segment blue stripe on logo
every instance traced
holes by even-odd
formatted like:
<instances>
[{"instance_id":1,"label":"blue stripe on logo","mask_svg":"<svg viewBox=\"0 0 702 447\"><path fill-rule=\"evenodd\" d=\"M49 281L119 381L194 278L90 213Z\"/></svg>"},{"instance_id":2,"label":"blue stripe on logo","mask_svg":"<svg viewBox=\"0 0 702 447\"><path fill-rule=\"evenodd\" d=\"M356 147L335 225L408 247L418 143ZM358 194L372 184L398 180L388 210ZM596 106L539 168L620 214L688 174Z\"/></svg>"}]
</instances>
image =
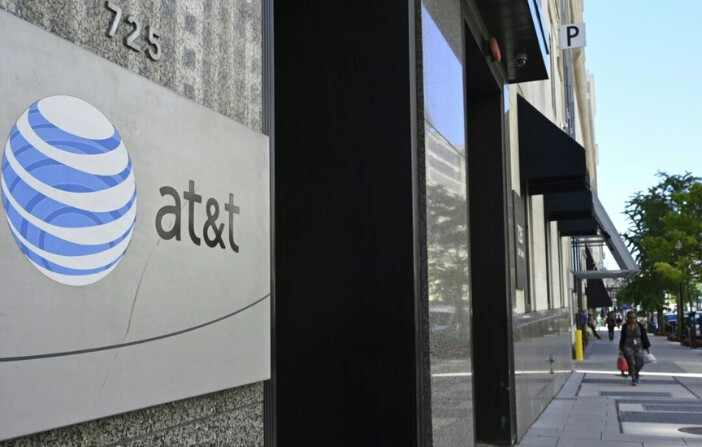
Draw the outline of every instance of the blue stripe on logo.
<instances>
[{"instance_id":1,"label":"blue stripe on logo","mask_svg":"<svg viewBox=\"0 0 702 447\"><path fill-rule=\"evenodd\" d=\"M17 160L27 172L43 183L66 191L79 192L98 191L108 189L124 181L129 175L132 168L131 159L124 170L118 174L110 176L93 175L65 165L46 156L29 144L18 131L10 140L10 149Z\"/></svg>"},{"instance_id":2,"label":"blue stripe on logo","mask_svg":"<svg viewBox=\"0 0 702 447\"><path fill-rule=\"evenodd\" d=\"M61 142L65 145L60 148L67 152L83 154L99 154L109 152L117 148L121 142L121 138L116 129L113 135L109 138L101 140L96 140L85 138L71 134L57 127L48 121L39 111L37 102L30 107L28 115L29 124L36 134L43 140L50 144L54 145L54 142Z\"/></svg>"},{"instance_id":3,"label":"blue stripe on logo","mask_svg":"<svg viewBox=\"0 0 702 447\"><path fill-rule=\"evenodd\" d=\"M3 193L2 197L7 213L8 218L12 224L17 230L28 242L41 249L48 252L59 255L72 256L80 256L93 254L102 252L118 244L128 237L136 222L136 218L131 224L129 228L118 238L108 243L93 245L89 245L74 243L48 233L42 230L20 216L17 212L7 200ZM19 244L20 241L16 239Z\"/></svg>"},{"instance_id":4,"label":"blue stripe on logo","mask_svg":"<svg viewBox=\"0 0 702 447\"><path fill-rule=\"evenodd\" d=\"M30 248L18 241L17 242L20 248L25 255L36 264L41 266L50 271L60 274L72 276L82 276L90 274L99 273L110 268L119 262L123 257L126 250L121 253L115 260L103 266L91 269L71 269L54 263L44 258L33 252Z\"/></svg>"}]
</instances>

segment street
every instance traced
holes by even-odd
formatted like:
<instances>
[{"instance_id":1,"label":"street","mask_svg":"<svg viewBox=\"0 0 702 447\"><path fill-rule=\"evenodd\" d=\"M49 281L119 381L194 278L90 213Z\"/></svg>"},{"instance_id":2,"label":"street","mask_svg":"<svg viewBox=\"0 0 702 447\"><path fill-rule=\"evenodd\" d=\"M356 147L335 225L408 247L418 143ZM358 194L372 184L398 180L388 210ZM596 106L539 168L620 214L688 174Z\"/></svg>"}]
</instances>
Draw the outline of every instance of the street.
<instances>
[{"instance_id":1,"label":"street","mask_svg":"<svg viewBox=\"0 0 702 447\"><path fill-rule=\"evenodd\" d=\"M619 331L615 330L614 340L610 342L606 329L597 331L602 339L592 341L586 346L583 361L574 361L574 371L559 393L528 431L518 446L583 447L666 447L692 445L702 447L702 351L668 341L666 337L649 335L651 351L657 359L656 363L643 365L640 384L635 387L616 370L619 336Z\"/></svg>"}]
</instances>

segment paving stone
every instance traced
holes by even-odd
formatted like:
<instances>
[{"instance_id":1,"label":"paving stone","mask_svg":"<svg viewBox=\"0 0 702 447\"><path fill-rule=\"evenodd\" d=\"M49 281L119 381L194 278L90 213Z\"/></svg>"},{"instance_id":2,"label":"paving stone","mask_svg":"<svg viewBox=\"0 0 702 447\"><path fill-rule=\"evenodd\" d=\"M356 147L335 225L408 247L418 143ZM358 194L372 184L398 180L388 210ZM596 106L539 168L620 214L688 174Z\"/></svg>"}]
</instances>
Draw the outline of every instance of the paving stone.
<instances>
[{"instance_id":1,"label":"paving stone","mask_svg":"<svg viewBox=\"0 0 702 447\"><path fill-rule=\"evenodd\" d=\"M603 433L602 438L604 440L638 442L677 442L679 441L684 442L682 436L665 436L647 435L632 433Z\"/></svg>"},{"instance_id":2,"label":"paving stone","mask_svg":"<svg viewBox=\"0 0 702 447\"><path fill-rule=\"evenodd\" d=\"M632 442L610 441L600 441L584 440L564 439L560 439L556 447L643 447L643 443L639 442Z\"/></svg>"},{"instance_id":3,"label":"paving stone","mask_svg":"<svg viewBox=\"0 0 702 447\"><path fill-rule=\"evenodd\" d=\"M540 447L556 447L558 441L558 437L537 437L525 436L519 444L519 446Z\"/></svg>"},{"instance_id":4,"label":"paving stone","mask_svg":"<svg viewBox=\"0 0 702 447\"><path fill-rule=\"evenodd\" d=\"M662 442L658 441L650 442L644 442L643 445L645 447L675 447L688 445L681 440L680 442L672 442L666 441Z\"/></svg>"},{"instance_id":5,"label":"paving stone","mask_svg":"<svg viewBox=\"0 0 702 447\"><path fill-rule=\"evenodd\" d=\"M564 430L559 432L558 437L561 440L565 439L578 440L601 440L603 435L601 431L594 431L590 430L586 431L568 431Z\"/></svg>"},{"instance_id":6,"label":"paving stone","mask_svg":"<svg viewBox=\"0 0 702 447\"><path fill-rule=\"evenodd\" d=\"M657 447L702 446L702 435L680 432L681 428L702 428L702 377L690 377L674 376L680 372L702 374L702 364L699 351L695 352L661 338L651 337L654 351L659 359L658 364L647 366L638 388L631 387L629 379L622 377L614 372L612 358L616 358L616 344L593 343L586 361L576 363L574 367L585 369L588 373L575 372L568 379L556 398L551 402L518 446L530 446L561 447ZM589 372L600 369L603 373Z\"/></svg>"},{"instance_id":7,"label":"paving stone","mask_svg":"<svg viewBox=\"0 0 702 447\"><path fill-rule=\"evenodd\" d=\"M546 422L540 420L536 422L530 427L535 428L543 428L559 430L563 430L565 426L565 424L561 422Z\"/></svg>"},{"instance_id":8,"label":"paving stone","mask_svg":"<svg viewBox=\"0 0 702 447\"><path fill-rule=\"evenodd\" d=\"M600 424L583 424L574 422L570 424L565 424L562 430L565 432L578 432L597 433L601 432Z\"/></svg>"},{"instance_id":9,"label":"paving stone","mask_svg":"<svg viewBox=\"0 0 702 447\"><path fill-rule=\"evenodd\" d=\"M532 426L528 431L526 435L531 436L559 437L563 433L563 429L549 428L540 428Z\"/></svg>"}]
</instances>

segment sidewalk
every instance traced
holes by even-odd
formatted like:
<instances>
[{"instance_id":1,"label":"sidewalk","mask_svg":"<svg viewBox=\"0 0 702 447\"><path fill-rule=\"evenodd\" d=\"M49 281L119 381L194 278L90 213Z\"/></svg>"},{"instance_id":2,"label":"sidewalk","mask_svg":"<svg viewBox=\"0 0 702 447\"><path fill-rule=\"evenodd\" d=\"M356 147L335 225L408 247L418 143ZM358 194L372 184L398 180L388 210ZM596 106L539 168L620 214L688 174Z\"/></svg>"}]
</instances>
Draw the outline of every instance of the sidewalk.
<instances>
[{"instance_id":1,"label":"sidewalk","mask_svg":"<svg viewBox=\"0 0 702 447\"><path fill-rule=\"evenodd\" d=\"M574 371L558 394L528 431L518 446L569 447L643 447L702 446L702 349L692 349L668 340L664 337L650 335L651 351L659 361L643 366L640 383L636 388L615 369L618 351L619 331L615 331L615 338L610 342L606 330L599 330L602 340L591 341L585 349L585 361L574 362Z\"/></svg>"}]
</instances>

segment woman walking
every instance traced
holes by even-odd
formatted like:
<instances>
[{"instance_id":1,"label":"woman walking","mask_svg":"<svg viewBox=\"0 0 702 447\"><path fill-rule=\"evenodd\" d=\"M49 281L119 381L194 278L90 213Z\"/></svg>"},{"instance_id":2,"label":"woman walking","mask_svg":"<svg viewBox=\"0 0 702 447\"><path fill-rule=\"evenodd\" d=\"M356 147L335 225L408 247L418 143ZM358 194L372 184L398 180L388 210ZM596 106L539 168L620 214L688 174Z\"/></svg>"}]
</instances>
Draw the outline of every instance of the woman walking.
<instances>
[{"instance_id":1,"label":"woman walking","mask_svg":"<svg viewBox=\"0 0 702 447\"><path fill-rule=\"evenodd\" d=\"M639 382L639 373L643 366L643 352L644 348L650 355L650 344L645 330L641 324L637 322L635 311L629 311L627 314L627 321L622 327L620 336L619 353L625 357L629 366L629 375L632 380L632 386L636 386Z\"/></svg>"}]
</instances>

